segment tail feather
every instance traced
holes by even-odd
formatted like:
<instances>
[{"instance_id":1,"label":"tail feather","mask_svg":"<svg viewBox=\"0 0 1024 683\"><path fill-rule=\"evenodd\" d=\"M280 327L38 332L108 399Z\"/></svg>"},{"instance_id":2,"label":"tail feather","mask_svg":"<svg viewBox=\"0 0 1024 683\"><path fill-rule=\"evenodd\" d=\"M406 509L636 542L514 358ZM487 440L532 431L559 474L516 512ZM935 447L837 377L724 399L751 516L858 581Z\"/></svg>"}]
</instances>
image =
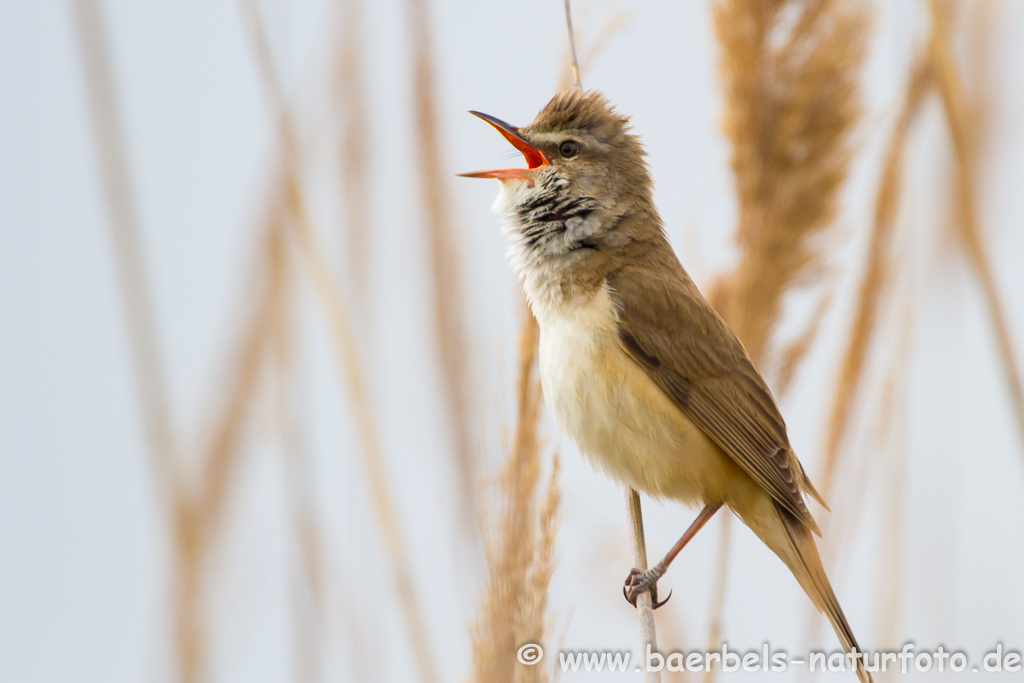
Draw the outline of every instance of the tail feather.
<instances>
[{"instance_id":1,"label":"tail feather","mask_svg":"<svg viewBox=\"0 0 1024 683\"><path fill-rule=\"evenodd\" d=\"M826 615L833 627L845 651L850 652L855 648L860 653L860 648L841 608L824 570L817 548L810 530L786 510L782 509L776 504L776 509L788 536L791 546L791 553L779 553L816 607ZM857 659L856 673L862 683L873 683L872 675L864 668L862 659Z\"/></svg>"}]
</instances>

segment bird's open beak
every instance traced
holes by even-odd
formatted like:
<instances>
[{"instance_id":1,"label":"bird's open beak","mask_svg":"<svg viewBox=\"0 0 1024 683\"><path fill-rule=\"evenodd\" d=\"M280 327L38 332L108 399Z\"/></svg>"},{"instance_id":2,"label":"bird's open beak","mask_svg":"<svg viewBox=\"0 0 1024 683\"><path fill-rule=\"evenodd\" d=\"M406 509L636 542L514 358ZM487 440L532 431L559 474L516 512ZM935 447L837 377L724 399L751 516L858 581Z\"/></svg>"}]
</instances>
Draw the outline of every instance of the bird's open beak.
<instances>
[{"instance_id":1,"label":"bird's open beak","mask_svg":"<svg viewBox=\"0 0 1024 683\"><path fill-rule=\"evenodd\" d=\"M533 178L528 173L529 171L548 164L548 159L540 150L530 144L518 134L516 128L492 116L474 111L468 112L482 119L491 125L522 153L528 165L528 169L501 169L457 174L463 177L478 178L523 179L532 182Z\"/></svg>"}]
</instances>

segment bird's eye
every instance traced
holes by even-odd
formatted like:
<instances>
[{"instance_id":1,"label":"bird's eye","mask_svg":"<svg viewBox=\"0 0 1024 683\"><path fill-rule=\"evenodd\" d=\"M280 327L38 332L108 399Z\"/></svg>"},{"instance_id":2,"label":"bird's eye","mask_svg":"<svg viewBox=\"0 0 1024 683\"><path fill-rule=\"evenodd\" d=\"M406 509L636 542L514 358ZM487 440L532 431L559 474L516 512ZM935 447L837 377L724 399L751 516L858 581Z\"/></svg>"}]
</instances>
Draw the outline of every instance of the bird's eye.
<instances>
[{"instance_id":1,"label":"bird's eye","mask_svg":"<svg viewBox=\"0 0 1024 683\"><path fill-rule=\"evenodd\" d=\"M560 154L564 157L573 157L579 152L579 144L573 140L565 140L560 144L559 149Z\"/></svg>"}]
</instances>

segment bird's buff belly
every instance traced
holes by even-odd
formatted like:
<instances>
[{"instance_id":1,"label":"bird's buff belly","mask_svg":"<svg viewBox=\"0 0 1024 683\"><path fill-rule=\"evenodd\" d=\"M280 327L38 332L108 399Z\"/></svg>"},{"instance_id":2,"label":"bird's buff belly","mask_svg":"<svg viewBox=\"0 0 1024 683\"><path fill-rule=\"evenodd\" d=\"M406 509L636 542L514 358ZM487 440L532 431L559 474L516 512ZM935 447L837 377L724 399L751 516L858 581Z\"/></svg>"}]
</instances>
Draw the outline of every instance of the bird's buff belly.
<instances>
[{"instance_id":1,"label":"bird's buff belly","mask_svg":"<svg viewBox=\"0 0 1024 683\"><path fill-rule=\"evenodd\" d=\"M727 502L730 481L743 477L735 464L697 427L619 346L611 298L603 290L588 305L538 317L541 328L539 362L544 398L561 430L575 442L583 455L617 481L654 496L672 498L690 505Z\"/></svg>"}]
</instances>

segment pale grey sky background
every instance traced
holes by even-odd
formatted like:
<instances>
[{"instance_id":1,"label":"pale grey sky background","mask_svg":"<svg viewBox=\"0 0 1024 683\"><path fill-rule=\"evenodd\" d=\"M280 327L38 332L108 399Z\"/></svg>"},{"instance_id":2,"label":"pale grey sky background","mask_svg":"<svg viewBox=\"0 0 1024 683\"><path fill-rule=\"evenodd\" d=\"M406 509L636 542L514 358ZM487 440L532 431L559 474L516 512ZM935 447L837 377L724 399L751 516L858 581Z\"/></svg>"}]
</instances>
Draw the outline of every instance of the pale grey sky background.
<instances>
[{"instance_id":1,"label":"pale grey sky background","mask_svg":"<svg viewBox=\"0 0 1024 683\"><path fill-rule=\"evenodd\" d=\"M70 1L0 1L0 681L173 681L167 519L155 494L141 422ZM906 444L906 522L897 641L965 650L975 665L997 643L1024 649L1024 447L1015 428L982 299L949 231L951 155L938 105L931 101L911 135L897 259L897 293L882 312L891 331L910 315L907 395L890 413ZM186 452L207 438L232 339L246 309L247 284L275 153L275 129L235 1L169 2L102 1L177 436ZM324 530L326 614L313 617L301 584L272 401L259 400L205 589L211 682L297 681L296 619L316 652L318 681L357 681L360 664L373 663L379 681L414 680L412 659L369 504L345 394L341 392L325 326L302 279L298 429L313 464L307 494ZM458 543L447 431L438 404L425 244L415 179L406 4L368 1L365 12L373 191L371 320L360 337L389 470L443 681L464 680L470 659L467 633L485 567ZM493 167L509 152L503 140L465 110L482 110L514 123L527 123L553 93L566 47L561 1L464 2L430 2L447 189L458 222L474 351L471 370L483 399L489 478L496 472L500 427L509 416L519 295L490 206L494 183L453 178L454 172ZM660 207L677 252L700 286L735 259L731 239L736 213L726 142L717 129L721 105L708 1L610 3L575 2L582 48L616 12L625 20L582 79L628 113L647 144ZM816 344L782 405L795 447L813 477L818 470L825 413L860 271L882 152L912 56L928 30L922 2L877 1L856 161L829 249L835 296ZM619 590L630 565L622 491L586 464L546 418L545 434L562 454L563 517L550 605L567 648L636 649L636 623ZM1024 98L1024 4L992 1L988 67L991 121L979 175L980 219L1019 355L1024 355ZM336 148L331 72L341 11L327 0L261 1L275 60L301 128L317 230L339 265L337 191L328 174ZM830 630L805 639L810 607L784 566L748 532L735 524L723 635L734 649L837 647ZM859 472L870 489L833 583L863 646L881 649L877 590L887 471ZM715 522L689 546L661 584L675 595L658 617L687 650L704 645L718 534ZM648 547L660 556L694 515L676 505L647 503ZM869 391L880 391L879 371L904 342L889 332L875 348ZM791 301L785 329L796 329L821 294L821 288ZM855 446L864 453L883 447L870 436L872 413L859 416ZM636 680L633 673L595 680Z\"/></svg>"}]
</instances>

